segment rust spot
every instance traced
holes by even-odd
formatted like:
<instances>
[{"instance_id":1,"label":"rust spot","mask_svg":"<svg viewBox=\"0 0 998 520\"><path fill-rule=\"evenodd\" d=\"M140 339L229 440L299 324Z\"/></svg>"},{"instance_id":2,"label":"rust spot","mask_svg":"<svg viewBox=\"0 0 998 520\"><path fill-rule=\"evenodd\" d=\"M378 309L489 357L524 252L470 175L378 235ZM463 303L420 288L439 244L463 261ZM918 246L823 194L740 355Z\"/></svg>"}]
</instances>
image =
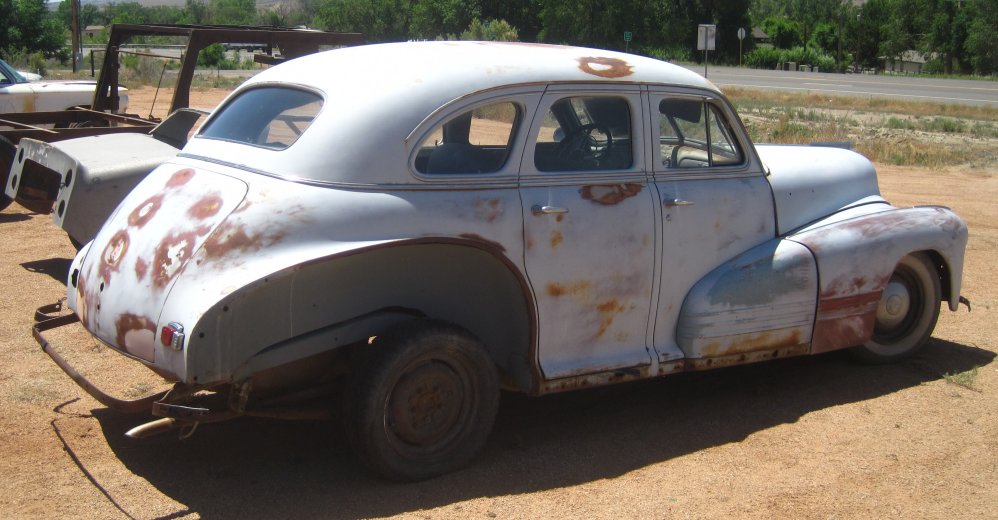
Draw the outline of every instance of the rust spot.
<instances>
[{"instance_id":1,"label":"rust spot","mask_svg":"<svg viewBox=\"0 0 998 520\"><path fill-rule=\"evenodd\" d=\"M626 62L618 58L602 57L578 57L579 69L585 73L605 78L618 78L631 75L633 72L633 67Z\"/></svg>"},{"instance_id":2,"label":"rust spot","mask_svg":"<svg viewBox=\"0 0 998 520\"><path fill-rule=\"evenodd\" d=\"M91 294L88 290L88 286L85 277L81 275L78 278L77 290L78 300L78 314L82 323L86 328L90 329L90 325L91 309L97 309L96 295Z\"/></svg>"},{"instance_id":3,"label":"rust spot","mask_svg":"<svg viewBox=\"0 0 998 520\"><path fill-rule=\"evenodd\" d=\"M605 334L612 324L616 316L627 309L615 299L610 299L597 305L597 310L600 315L600 326L595 336L596 339L600 338Z\"/></svg>"},{"instance_id":4,"label":"rust spot","mask_svg":"<svg viewBox=\"0 0 998 520\"><path fill-rule=\"evenodd\" d=\"M136 276L140 281L144 278L148 271L148 264L144 259L140 258L136 260L135 268L135 272Z\"/></svg>"},{"instance_id":5,"label":"rust spot","mask_svg":"<svg viewBox=\"0 0 998 520\"><path fill-rule=\"evenodd\" d=\"M831 319L819 319L815 325L813 342L811 352L818 353L860 345L871 338L875 323L876 315L875 310L864 315L840 317Z\"/></svg>"},{"instance_id":6,"label":"rust spot","mask_svg":"<svg viewBox=\"0 0 998 520\"><path fill-rule=\"evenodd\" d=\"M564 219L564 214L557 214L556 217L556 222L562 222Z\"/></svg>"},{"instance_id":7,"label":"rust spot","mask_svg":"<svg viewBox=\"0 0 998 520\"><path fill-rule=\"evenodd\" d=\"M129 246L130 240L127 230L119 230L109 241L102 253L100 259L99 275L106 283L110 281L111 273L118 271L119 264L121 260L125 255Z\"/></svg>"},{"instance_id":8,"label":"rust spot","mask_svg":"<svg viewBox=\"0 0 998 520\"><path fill-rule=\"evenodd\" d=\"M147 331L155 335L155 331L156 323L147 317L127 313L122 315L115 321L116 331L116 343L118 347L123 348L127 350L129 346L128 337L130 332ZM142 346L148 348L148 344Z\"/></svg>"},{"instance_id":9,"label":"rust spot","mask_svg":"<svg viewBox=\"0 0 998 520\"><path fill-rule=\"evenodd\" d=\"M173 174L166 184L166 188L173 188L182 186L191 180L195 174L194 170L190 168L186 168L178 171Z\"/></svg>"},{"instance_id":10,"label":"rust spot","mask_svg":"<svg viewBox=\"0 0 998 520\"><path fill-rule=\"evenodd\" d=\"M502 202L500 199L481 199L475 202L475 214L480 219L492 223L503 213Z\"/></svg>"},{"instance_id":11,"label":"rust spot","mask_svg":"<svg viewBox=\"0 0 998 520\"><path fill-rule=\"evenodd\" d=\"M738 335L722 345L719 341L710 342L701 348L702 356L707 357L713 357L729 355L738 355L763 350L784 349L802 344L800 329L795 329L788 335L778 335L768 332ZM735 360L744 363L745 359Z\"/></svg>"},{"instance_id":12,"label":"rust spot","mask_svg":"<svg viewBox=\"0 0 998 520\"><path fill-rule=\"evenodd\" d=\"M191 256L198 237L207 233L209 229L206 225L193 231L171 234L164 238L156 248L152 268L152 280L155 287L160 289L166 286L179 271L182 266Z\"/></svg>"},{"instance_id":13,"label":"rust spot","mask_svg":"<svg viewBox=\"0 0 998 520\"><path fill-rule=\"evenodd\" d=\"M553 249L557 248L563 241L563 236L561 232L557 230L552 232L550 240L550 244Z\"/></svg>"},{"instance_id":14,"label":"rust spot","mask_svg":"<svg viewBox=\"0 0 998 520\"><path fill-rule=\"evenodd\" d=\"M128 225L141 228L150 220L154 217L162 205L164 194L159 194L151 197L135 208L130 214L128 218Z\"/></svg>"},{"instance_id":15,"label":"rust spot","mask_svg":"<svg viewBox=\"0 0 998 520\"><path fill-rule=\"evenodd\" d=\"M567 285L551 282L546 285L546 291L549 296L556 297L560 297L566 294L577 295L581 294L589 290L591 286L590 282L584 281Z\"/></svg>"},{"instance_id":16,"label":"rust spot","mask_svg":"<svg viewBox=\"0 0 998 520\"><path fill-rule=\"evenodd\" d=\"M244 253L259 250L280 240L284 236L279 234L268 237L261 233L248 234L243 224L236 224L226 223L219 227L204 244L205 257L209 259L217 259L235 252Z\"/></svg>"},{"instance_id":17,"label":"rust spot","mask_svg":"<svg viewBox=\"0 0 998 520\"><path fill-rule=\"evenodd\" d=\"M625 184L584 186L580 190L581 198L603 205L615 205L628 198L638 195L643 190L643 185L635 183L629 183Z\"/></svg>"},{"instance_id":18,"label":"rust spot","mask_svg":"<svg viewBox=\"0 0 998 520\"><path fill-rule=\"evenodd\" d=\"M253 204L253 202L249 200L244 200L244 201L240 203L238 207L234 210L234 213L241 213L245 211L250 208Z\"/></svg>"},{"instance_id":19,"label":"rust spot","mask_svg":"<svg viewBox=\"0 0 998 520\"><path fill-rule=\"evenodd\" d=\"M532 238L528 238L526 244L526 248L529 250L533 248L534 244L533 240Z\"/></svg>"},{"instance_id":20,"label":"rust spot","mask_svg":"<svg viewBox=\"0 0 998 520\"><path fill-rule=\"evenodd\" d=\"M460 237L477 242L485 244L501 252L505 252L505 248L500 243L485 238L477 234L471 233L465 233L459 235Z\"/></svg>"},{"instance_id":21,"label":"rust spot","mask_svg":"<svg viewBox=\"0 0 998 520\"><path fill-rule=\"evenodd\" d=\"M211 194L203 197L188 210L188 215L196 219L202 220L216 215L222 207L224 201L218 194Z\"/></svg>"}]
</instances>

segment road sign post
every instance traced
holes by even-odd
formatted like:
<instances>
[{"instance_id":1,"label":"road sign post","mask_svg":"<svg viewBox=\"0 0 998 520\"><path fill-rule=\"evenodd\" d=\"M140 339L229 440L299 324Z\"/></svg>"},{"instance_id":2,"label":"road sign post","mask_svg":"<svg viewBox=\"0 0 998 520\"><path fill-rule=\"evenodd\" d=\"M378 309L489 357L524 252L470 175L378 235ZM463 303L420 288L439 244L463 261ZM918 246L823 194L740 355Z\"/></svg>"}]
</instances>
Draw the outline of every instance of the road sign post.
<instances>
[{"instance_id":1,"label":"road sign post","mask_svg":"<svg viewBox=\"0 0 998 520\"><path fill-rule=\"evenodd\" d=\"M743 41L746 35L746 32L744 28L738 28L737 34L739 41L739 66L743 65L742 64L743 48Z\"/></svg>"},{"instance_id":2,"label":"road sign post","mask_svg":"<svg viewBox=\"0 0 998 520\"><path fill-rule=\"evenodd\" d=\"M710 24L700 24L698 27L698 37L697 50L704 50L704 64L705 68L704 77L707 77L708 51L715 50L716 25Z\"/></svg>"},{"instance_id":3,"label":"road sign post","mask_svg":"<svg viewBox=\"0 0 998 520\"><path fill-rule=\"evenodd\" d=\"M625 48L625 52L629 51L628 50L629 44L632 41L633 37L633 33L630 31L625 31L624 34Z\"/></svg>"}]
</instances>

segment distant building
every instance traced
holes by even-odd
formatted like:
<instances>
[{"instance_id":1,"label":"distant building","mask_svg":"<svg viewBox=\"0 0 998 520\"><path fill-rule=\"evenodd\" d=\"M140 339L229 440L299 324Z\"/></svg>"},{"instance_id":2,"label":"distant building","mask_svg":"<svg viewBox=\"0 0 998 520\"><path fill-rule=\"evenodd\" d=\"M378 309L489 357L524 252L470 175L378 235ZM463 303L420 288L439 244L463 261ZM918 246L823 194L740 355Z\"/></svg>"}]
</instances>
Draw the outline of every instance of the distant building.
<instances>
[{"instance_id":1,"label":"distant building","mask_svg":"<svg viewBox=\"0 0 998 520\"><path fill-rule=\"evenodd\" d=\"M760 27L753 27L752 29L751 36L755 42L757 47L765 48L769 48L773 47L771 39L768 34L763 31Z\"/></svg>"},{"instance_id":2,"label":"distant building","mask_svg":"<svg viewBox=\"0 0 998 520\"><path fill-rule=\"evenodd\" d=\"M931 53L926 55L914 50L908 50L903 52L899 59L891 57L883 57L886 72L893 72L920 74L926 63L937 57L937 53Z\"/></svg>"}]
</instances>

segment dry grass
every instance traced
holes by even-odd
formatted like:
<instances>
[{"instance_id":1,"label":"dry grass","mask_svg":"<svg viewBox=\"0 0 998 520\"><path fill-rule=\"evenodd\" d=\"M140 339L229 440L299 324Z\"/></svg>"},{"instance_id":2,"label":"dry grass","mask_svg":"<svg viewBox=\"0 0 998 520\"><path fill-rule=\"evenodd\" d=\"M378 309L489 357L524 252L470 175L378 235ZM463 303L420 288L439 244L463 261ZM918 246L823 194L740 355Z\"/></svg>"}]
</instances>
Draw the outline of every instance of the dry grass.
<instances>
[{"instance_id":1,"label":"dry grass","mask_svg":"<svg viewBox=\"0 0 998 520\"><path fill-rule=\"evenodd\" d=\"M815 142L851 142L854 148L874 161L894 165L936 168L960 165L978 168L990 168L998 165L998 111L994 108L867 98L854 98L731 88L725 90L742 118L754 142L765 143L804 144Z\"/></svg>"}]
</instances>

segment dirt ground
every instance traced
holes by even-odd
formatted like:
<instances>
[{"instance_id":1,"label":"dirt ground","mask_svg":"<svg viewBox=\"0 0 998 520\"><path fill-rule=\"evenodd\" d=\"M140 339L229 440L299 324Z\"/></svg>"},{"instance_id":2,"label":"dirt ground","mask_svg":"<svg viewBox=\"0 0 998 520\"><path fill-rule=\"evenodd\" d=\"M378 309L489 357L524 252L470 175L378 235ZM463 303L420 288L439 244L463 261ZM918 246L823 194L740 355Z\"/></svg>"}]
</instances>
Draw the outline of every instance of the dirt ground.
<instances>
[{"instance_id":1,"label":"dirt ground","mask_svg":"<svg viewBox=\"0 0 998 520\"><path fill-rule=\"evenodd\" d=\"M970 225L963 294L973 302L973 312L944 310L930 344L914 359L890 366L860 366L837 353L671 377L635 384L535 399L505 395L494 432L483 454L467 469L426 482L402 485L371 478L353 458L332 423L247 420L204 426L184 441L171 434L141 441L128 440L123 433L146 419L109 411L85 394L41 352L29 333L35 307L60 299L73 248L47 215L32 215L15 205L0 213L4 244L0 251L0 512L2 518L343 518L368 517L439 518L804 518L837 519L894 518L998 518L998 304L998 170L955 169L944 171L879 166L882 193L896 205L941 204L954 208ZM90 376L124 393L139 394L157 384L145 370L129 375L136 367L77 332L59 337ZM223 92L195 92L194 106L214 106ZM133 91L133 106L152 93Z\"/></svg>"}]
</instances>

